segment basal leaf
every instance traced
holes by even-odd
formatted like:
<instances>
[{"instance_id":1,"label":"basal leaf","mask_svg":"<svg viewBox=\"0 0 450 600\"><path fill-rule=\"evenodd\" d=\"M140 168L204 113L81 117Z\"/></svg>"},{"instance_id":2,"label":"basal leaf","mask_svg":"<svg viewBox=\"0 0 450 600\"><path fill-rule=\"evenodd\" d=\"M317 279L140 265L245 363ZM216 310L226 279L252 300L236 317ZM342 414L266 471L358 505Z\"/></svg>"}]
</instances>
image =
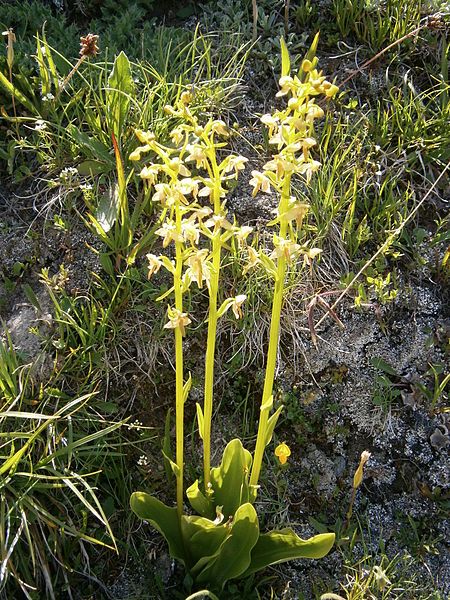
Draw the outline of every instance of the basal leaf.
<instances>
[{"instance_id":1,"label":"basal leaf","mask_svg":"<svg viewBox=\"0 0 450 600\"><path fill-rule=\"evenodd\" d=\"M219 467L211 469L211 482L214 493L214 504L222 507L222 511L226 520L229 516L233 516L239 506L248 500L249 493L248 488L248 474L250 470L252 459L250 452L244 449L239 439L234 439L228 443L224 451L222 461Z\"/></svg>"},{"instance_id":2,"label":"basal leaf","mask_svg":"<svg viewBox=\"0 0 450 600\"><path fill-rule=\"evenodd\" d=\"M175 558L185 562L185 556L182 538L179 523L177 509L168 507L159 500L144 492L136 492L132 494L130 501L131 508L138 517L151 523L165 538L169 546L170 555Z\"/></svg>"},{"instance_id":3,"label":"basal leaf","mask_svg":"<svg viewBox=\"0 0 450 600\"><path fill-rule=\"evenodd\" d=\"M244 575L247 576L270 565L294 559L305 558L311 558L316 559L324 557L330 550L333 545L335 538L335 533L330 533L320 534L313 537L308 540L302 540L290 527L260 535L251 555L251 563Z\"/></svg>"},{"instance_id":4,"label":"basal leaf","mask_svg":"<svg viewBox=\"0 0 450 600\"><path fill-rule=\"evenodd\" d=\"M214 508L213 504L202 492L199 488L198 479L186 490L187 497L192 507L200 516L212 519L214 516Z\"/></svg>"},{"instance_id":5,"label":"basal leaf","mask_svg":"<svg viewBox=\"0 0 450 600\"><path fill-rule=\"evenodd\" d=\"M234 516L233 522L230 535L226 538L217 551L215 558L211 558L206 566L196 578L197 582L209 582L221 589L228 580L238 577L244 573L250 565L252 549L257 542L259 535L259 527L258 518L255 509L249 502L239 507Z\"/></svg>"}]
</instances>

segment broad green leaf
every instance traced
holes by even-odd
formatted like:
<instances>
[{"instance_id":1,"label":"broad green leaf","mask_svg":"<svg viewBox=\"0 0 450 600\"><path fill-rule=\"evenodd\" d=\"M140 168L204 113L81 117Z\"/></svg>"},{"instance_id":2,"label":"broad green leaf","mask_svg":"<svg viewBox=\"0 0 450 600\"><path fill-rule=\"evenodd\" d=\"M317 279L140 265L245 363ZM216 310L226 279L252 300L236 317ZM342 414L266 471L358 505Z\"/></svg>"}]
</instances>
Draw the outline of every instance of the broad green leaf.
<instances>
[{"instance_id":1,"label":"broad green leaf","mask_svg":"<svg viewBox=\"0 0 450 600\"><path fill-rule=\"evenodd\" d=\"M48 66L50 72L53 85L55 90L59 87L59 80L58 75L54 61L52 52L48 44L46 38L45 31L43 28L42 38L45 51L45 56L47 60Z\"/></svg>"},{"instance_id":2,"label":"broad green leaf","mask_svg":"<svg viewBox=\"0 0 450 600\"><path fill-rule=\"evenodd\" d=\"M210 557L215 554L222 543L229 533L229 528L224 525L216 525L213 521L203 517L183 515L181 521L181 531L185 549L189 556L189 570L197 564L201 559L202 563L206 557Z\"/></svg>"},{"instance_id":3,"label":"broad green leaf","mask_svg":"<svg viewBox=\"0 0 450 600\"><path fill-rule=\"evenodd\" d=\"M265 443L266 447L269 444L272 439L273 433L279 417L283 409L283 406L280 406L271 416L268 420L266 428L266 432Z\"/></svg>"},{"instance_id":4,"label":"broad green leaf","mask_svg":"<svg viewBox=\"0 0 450 600\"><path fill-rule=\"evenodd\" d=\"M313 537L308 540L302 540L290 527L285 529L273 531L269 533L260 535L258 541L252 551L251 558L251 563L244 575L245 577L270 565L295 559L304 558L309 558L318 559L324 557L330 550L335 540L335 533L330 533L320 534Z\"/></svg>"},{"instance_id":5,"label":"broad green leaf","mask_svg":"<svg viewBox=\"0 0 450 600\"><path fill-rule=\"evenodd\" d=\"M197 417L200 438L203 440L204 438L204 418L203 414L202 409L199 403L196 403Z\"/></svg>"},{"instance_id":6,"label":"broad green leaf","mask_svg":"<svg viewBox=\"0 0 450 600\"><path fill-rule=\"evenodd\" d=\"M196 578L197 582L211 582L216 586L222 588L228 580L238 577L244 573L249 567L251 560L251 553L253 548L257 542L259 535L259 527L258 518L255 509L249 502L239 507L234 516L231 533L220 546L215 559L211 558L209 562Z\"/></svg>"},{"instance_id":7,"label":"broad green leaf","mask_svg":"<svg viewBox=\"0 0 450 600\"><path fill-rule=\"evenodd\" d=\"M185 556L177 510L176 508L170 508L157 499L144 492L136 492L132 494L130 501L131 508L138 517L151 523L165 538L169 546L170 555L178 560L185 561Z\"/></svg>"},{"instance_id":8,"label":"broad green leaf","mask_svg":"<svg viewBox=\"0 0 450 600\"><path fill-rule=\"evenodd\" d=\"M107 173L111 170L112 166L100 161L94 160L86 160L78 165L77 169L80 175L85 176L90 176L102 174Z\"/></svg>"},{"instance_id":9,"label":"broad green leaf","mask_svg":"<svg viewBox=\"0 0 450 600\"><path fill-rule=\"evenodd\" d=\"M126 118L129 110L130 100L134 92L134 86L130 63L125 53L121 52L116 58L111 72L108 79L108 87L106 91L106 111L110 124L110 128L120 142Z\"/></svg>"},{"instance_id":10,"label":"broad green leaf","mask_svg":"<svg viewBox=\"0 0 450 600\"><path fill-rule=\"evenodd\" d=\"M112 277L115 277L115 273L113 263L111 259L107 253L103 252L99 254L99 260L101 265L106 273Z\"/></svg>"},{"instance_id":11,"label":"broad green leaf","mask_svg":"<svg viewBox=\"0 0 450 600\"><path fill-rule=\"evenodd\" d=\"M189 550L194 561L191 571L193 575L200 572L211 558L215 557L218 550L221 545L230 533L230 528L225 524L223 525L216 525L212 528L205 528L195 533L191 538L189 544Z\"/></svg>"},{"instance_id":12,"label":"broad green leaf","mask_svg":"<svg viewBox=\"0 0 450 600\"><path fill-rule=\"evenodd\" d=\"M76 126L72 124L67 127L67 131L72 138L75 144L81 147L86 156L95 160L100 159L111 165L114 164L108 148L100 141L91 137L82 131L78 130Z\"/></svg>"},{"instance_id":13,"label":"broad green leaf","mask_svg":"<svg viewBox=\"0 0 450 600\"><path fill-rule=\"evenodd\" d=\"M211 469L211 482L214 493L214 504L217 506L222 506L222 511L226 519L234 514L241 504L248 501L249 494L248 485L248 475L250 470L252 459L250 452L244 449L239 439L234 439L228 443L224 451L222 461L219 467Z\"/></svg>"},{"instance_id":14,"label":"broad green leaf","mask_svg":"<svg viewBox=\"0 0 450 600\"><path fill-rule=\"evenodd\" d=\"M113 226L118 216L119 208L119 192L117 184L112 184L108 189L106 193L102 195L99 201L95 216L104 233L108 233Z\"/></svg>"},{"instance_id":15,"label":"broad green leaf","mask_svg":"<svg viewBox=\"0 0 450 600\"><path fill-rule=\"evenodd\" d=\"M281 72L281 76L286 76L290 74L291 63L290 58L289 52L285 41L283 37L280 38L281 51L282 67Z\"/></svg>"},{"instance_id":16,"label":"broad green leaf","mask_svg":"<svg viewBox=\"0 0 450 600\"><path fill-rule=\"evenodd\" d=\"M202 516L208 518L213 518L214 514L214 508L213 504L202 492L199 487L198 480L197 480L186 490L186 494L190 504L195 511Z\"/></svg>"}]
</instances>

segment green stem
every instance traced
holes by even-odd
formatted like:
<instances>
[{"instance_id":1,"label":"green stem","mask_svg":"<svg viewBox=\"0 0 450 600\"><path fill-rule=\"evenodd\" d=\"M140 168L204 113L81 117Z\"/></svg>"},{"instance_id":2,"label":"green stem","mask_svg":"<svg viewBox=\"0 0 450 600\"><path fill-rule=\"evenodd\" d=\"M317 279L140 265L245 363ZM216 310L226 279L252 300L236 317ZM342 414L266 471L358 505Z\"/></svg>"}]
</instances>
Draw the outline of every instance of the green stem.
<instances>
[{"instance_id":1,"label":"green stem","mask_svg":"<svg viewBox=\"0 0 450 600\"><path fill-rule=\"evenodd\" d=\"M205 490L207 493L210 481L211 459L211 431L213 404L214 372L215 350L217 331L217 302L219 283L221 256L221 231L219 228L214 234L212 245L212 258L213 270L210 283L207 342L205 362L205 375L204 398L203 414L204 414L203 444L204 452L203 460L204 466L204 484ZM221 209L220 200L220 186L221 182L215 155L211 156L211 165L216 183L213 193L214 210L215 214L219 214Z\"/></svg>"},{"instance_id":2,"label":"green stem","mask_svg":"<svg viewBox=\"0 0 450 600\"><path fill-rule=\"evenodd\" d=\"M276 368L278 348L281 315L286 268L286 258L283 256L278 258L277 269L277 275L273 299L266 368L263 392L261 404L261 408L265 406L267 402L272 395ZM255 451L250 481L250 485L257 485L259 479L266 442L266 432L270 409L263 408L260 413ZM290 194L290 177L287 176L283 186L279 209L280 214L284 213L288 205ZM287 221L282 221L280 228L280 237L285 238L288 230Z\"/></svg>"},{"instance_id":3,"label":"green stem","mask_svg":"<svg viewBox=\"0 0 450 600\"><path fill-rule=\"evenodd\" d=\"M203 443L204 447L204 482L205 490L208 491L208 485L210 482L210 472L211 466L210 462L211 448L211 430L213 403L214 369L215 351L217 328L217 301L219 282L219 276L221 256L221 250L220 231L218 231L213 239L213 272L211 276L210 285L207 345L206 349L205 366L204 407L203 406L204 418Z\"/></svg>"},{"instance_id":4,"label":"green stem","mask_svg":"<svg viewBox=\"0 0 450 600\"><path fill-rule=\"evenodd\" d=\"M183 357L182 334L178 326L175 330L175 351L176 373L176 462L178 467L177 484L177 509L180 520L183 512L183 481L184 435L184 400L183 388L184 384L183 369ZM179 311L183 313L182 286L182 267L183 263L182 254L182 242L177 241L175 245L176 247L176 267L174 275L175 308ZM176 223L177 233L181 235L181 223L182 217L180 207L176 205Z\"/></svg>"}]
</instances>

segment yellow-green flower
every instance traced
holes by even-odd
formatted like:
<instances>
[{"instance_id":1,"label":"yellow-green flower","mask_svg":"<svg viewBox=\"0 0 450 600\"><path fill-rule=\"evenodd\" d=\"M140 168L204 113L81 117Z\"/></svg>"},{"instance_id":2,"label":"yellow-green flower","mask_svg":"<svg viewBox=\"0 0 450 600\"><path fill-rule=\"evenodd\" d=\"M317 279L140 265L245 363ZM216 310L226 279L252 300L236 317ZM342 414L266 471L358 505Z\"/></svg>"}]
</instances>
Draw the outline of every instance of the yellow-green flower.
<instances>
[{"instance_id":1,"label":"yellow-green flower","mask_svg":"<svg viewBox=\"0 0 450 600\"><path fill-rule=\"evenodd\" d=\"M288 458L291 454L291 451L288 445L284 442L277 446L274 453L277 458L279 459L279 461L282 465L286 464Z\"/></svg>"},{"instance_id":2,"label":"yellow-green flower","mask_svg":"<svg viewBox=\"0 0 450 600\"><path fill-rule=\"evenodd\" d=\"M371 454L367 451L363 451L360 458L360 462L356 471L354 475L353 484L353 488L356 489L360 486L363 480L364 467L370 458Z\"/></svg>"},{"instance_id":3,"label":"yellow-green flower","mask_svg":"<svg viewBox=\"0 0 450 600\"><path fill-rule=\"evenodd\" d=\"M164 326L165 329L175 329L179 328L180 332L183 337L185 336L185 326L192 322L189 318L187 314L182 312L175 308L171 308L169 305L168 310L168 316L169 320Z\"/></svg>"}]
</instances>

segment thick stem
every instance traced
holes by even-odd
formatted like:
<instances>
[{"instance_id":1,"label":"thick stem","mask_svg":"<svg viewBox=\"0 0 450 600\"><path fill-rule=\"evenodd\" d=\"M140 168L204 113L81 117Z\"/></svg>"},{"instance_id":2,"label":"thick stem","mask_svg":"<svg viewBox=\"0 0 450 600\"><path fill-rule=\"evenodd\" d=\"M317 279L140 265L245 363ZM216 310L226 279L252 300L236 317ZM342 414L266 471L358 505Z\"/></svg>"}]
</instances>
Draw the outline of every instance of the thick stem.
<instances>
[{"instance_id":1,"label":"thick stem","mask_svg":"<svg viewBox=\"0 0 450 600\"><path fill-rule=\"evenodd\" d=\"M182 334L178 326L175 330L175 350L176 372L176 463L178 467L177 484L177 508L180 519L183 512L183 474L184 452L184 400L183 388L184 384ZM182 242L176 241L176 267L174 277L175 307L178 311L183 312L182 288ZM182 217L180 207L176 206L176 223L177 233L181 235L181 223Z\"/></svg>"},{"instance_id":2,"label":"thick stem","mask_svg":"<svg viewBox=\"0 0 450 600\"><path fill-rule=\"evenodd\" d=\"M204 406L203 410L204 414L204 429L203 433L204 455L204 481L205 491L208 491L208 485L210 481L210 473L211 465L210 461L211 451L211 430L213 403L214 371L215 351L217 328L217 298L218 294L221 253L220 230L213 239L213 272L211 276L210 287L207 344L206 350L205 369Z\"/></svg>"},{"instance_id":3,"label":"thick stem","mask_svg":"<svg viewBox=\"0 0 450 600\"><path fill-rule=\"evenodd\" d=\"M206 348L205 367L204 404L203 409L204 419L203 442L204 454L203 458L204 468L204 484L205 490L207 493L210 481L211 457L211 431L213 404L214 375L215 350L217 331L217 302L220 274L221 252L221 232L220 228L214 234L212 245L212 258L213 270L210 281L207 346ZM215 188L213 194L214 211L216 215L220 213L221 208L220 199L220 186L221 182L216 159L215 154L211 158L211 162L212 172L216 182Z\"/></svg>"},{"instance_id":4,"label":"thick stem","mask_svg":"<svg viewBox=\"0 0 450 600\"><path fill-rule=\"evenodd\" d=\"M278 258L277 271L277 278L273 298L268 350L264 384L261 407L265 406L268 400L273 395L273 389L277 360L281 313L283 300L284 285L286 270L286 258L282 256ZM269 415L270 410L262 409L260 414L255 451L250 481L250 485L257 485L259 478L265 448L266 432ZM290 195L290 178L287 176L283 187L279 210L280 215L284 213L288 204ZM285 238L288 230L287 223L283 221L280 227L280 237Z\"/></svg>"}]
</instances>

